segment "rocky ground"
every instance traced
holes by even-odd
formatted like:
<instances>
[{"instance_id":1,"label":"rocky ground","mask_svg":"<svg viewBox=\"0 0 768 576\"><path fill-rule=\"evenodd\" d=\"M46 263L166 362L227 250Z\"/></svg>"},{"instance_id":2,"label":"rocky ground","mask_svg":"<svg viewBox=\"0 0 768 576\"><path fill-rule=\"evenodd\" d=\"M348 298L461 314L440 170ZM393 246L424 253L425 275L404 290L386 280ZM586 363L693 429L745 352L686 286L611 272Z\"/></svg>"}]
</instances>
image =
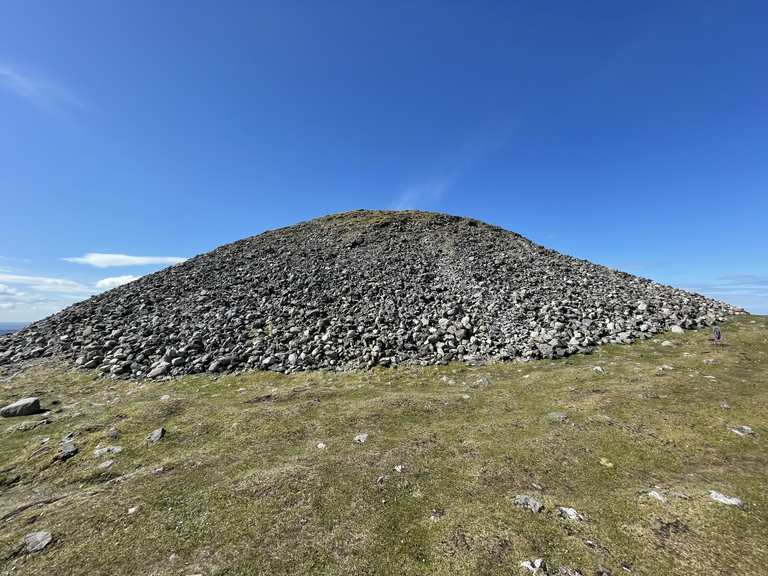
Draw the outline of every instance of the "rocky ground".
<instances>
[{"instance_id":1,"label":"rocky ground","mask_svg":"<svg viewBox=\"0 0 768 576\"><path fill-rule=\"evenodd\" d=\"M17 365L29 359L52 356L117 377L160 377L207 372L238 372L261 369L287 373L318 368L353 368L404 364L442 364L453 360L476 361L522 358L559 357L592 350L599 344L642 340L663 331L698 328L721 321L735 311L728 305L547 250L516 234L474 220L424 212L357 211L322 218L239 241L92 298L10 336L0 337L0 365Z\"/></svg>"},{"instance_id":2,"label":"rocky ground","mask_svg":"<svg viewBox=\"0 0 768 576\"><path fill-rule=\"evenodd\" d=\"M768 317L737 316L724 326L724 345L713 346L710 329L661 335L630 346L602 345L590 356L469 367L466 363L346 372L320 371L284 375L260 370L239 375L192 375L162 381L101 378L97 372L68 369L50 358L0 378L0 407L13 406L0 421L0 575L151 575L164 576L264 574L539 575L757 576L767 574L768 495L765 489L768 463Z\"/></svg>"}]
</instances>

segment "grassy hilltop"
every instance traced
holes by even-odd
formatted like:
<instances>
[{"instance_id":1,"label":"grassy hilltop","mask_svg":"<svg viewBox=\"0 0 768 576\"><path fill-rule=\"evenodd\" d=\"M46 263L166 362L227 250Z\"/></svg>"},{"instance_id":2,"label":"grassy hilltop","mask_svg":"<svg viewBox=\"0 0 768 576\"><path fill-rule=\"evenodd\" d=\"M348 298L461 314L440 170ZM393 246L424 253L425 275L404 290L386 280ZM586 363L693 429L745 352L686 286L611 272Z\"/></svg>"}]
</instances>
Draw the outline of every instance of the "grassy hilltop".
<instances>
[{"instance_id":1,"label":"grassy hilltop","mask_svg":"<svg viewBox=\"0 0 768 576\"><path fill-rule=\"evenodd\" d=\"M584 573L665 575L766 574L768 560L768 318L744 316L724 325L727 347L713 349L706 331L670 334L630 346L605 346L591 356L472 367L458 364L345 373L307 372L288 376L266 372L237 376L190 376L162 382L100 379L93 373L42 366L0 379L0 405L35 394L51 414L0 419L0 574L228 575L233 574L530 574L520 563L542 557L552 574L564 567ZM28 554L22 549L25 534L49 530L54 539L44 550ZM78 454L64 462L54 461L62 437L74 431ZM517 496L528 495L546 506L538 514L514 503ZM711 500L711 490L743 500L741 508ZM584 520L569 520L558 515L558 506L574 508ZM146 435L162 426L168 432L158 443L146 443ZM119 445L123 451L94 457L94 449ZM750 426L755 433L741 437L730 429ZM364 443L354 441L357 434L368 434ZM113 426L120 436L107 438Z\"/></svg>"}]
</instances>

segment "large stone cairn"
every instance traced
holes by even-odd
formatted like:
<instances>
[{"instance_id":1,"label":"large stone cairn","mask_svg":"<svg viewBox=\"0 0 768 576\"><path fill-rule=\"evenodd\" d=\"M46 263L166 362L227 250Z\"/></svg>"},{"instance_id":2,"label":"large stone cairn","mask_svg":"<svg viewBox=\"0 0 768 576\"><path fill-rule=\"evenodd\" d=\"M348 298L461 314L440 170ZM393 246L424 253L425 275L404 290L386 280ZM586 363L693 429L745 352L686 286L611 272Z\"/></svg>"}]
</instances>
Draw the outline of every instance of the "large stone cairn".
<instances>
[{"instance_id":1,"label":"large stone cairn","mask_svg":"<svg viewBox=\"0 0 768 576\"><path fill-rule=\"evenodd\" d=\"M0 364L14 364L34 358L54 357L116 377L157 377L207 372L237 372L260 369L287 372L315 369L349 369L410 363L439 364L454 360L473 361L550 358L588 352L602 343L630 343L676 327L692 330L722 321L737 311L727 304L564 255L535 244L517 234L473 220L434 213L357 211L321 218L238 241L74 305L19 332L0 338Z\"/></svg>"}]
</instances>

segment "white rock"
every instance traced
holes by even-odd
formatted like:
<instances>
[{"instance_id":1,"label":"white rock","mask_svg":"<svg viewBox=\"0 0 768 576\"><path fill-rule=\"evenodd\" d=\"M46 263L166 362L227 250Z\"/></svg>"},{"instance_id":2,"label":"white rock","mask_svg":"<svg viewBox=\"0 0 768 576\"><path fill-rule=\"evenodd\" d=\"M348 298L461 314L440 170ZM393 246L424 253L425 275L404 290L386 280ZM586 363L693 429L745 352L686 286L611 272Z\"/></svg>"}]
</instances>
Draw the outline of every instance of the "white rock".
<instances>
[{"instance_id":1,"label":"white rock","mask_svg":"<svg viewBox=\"0 0 768 576\"><path fill-rule=\"evenodd\" d=\"M111 460L106 460L100 463L97 467L97 468L102 469L106 469L112 466L114 462L114 461L110 459Z\"/></svg>"},{"instance_id":2,"label":"white rock","mask_svg":"<svg viewBox=\"0 0 768 576\"><path fill-rule=\"evenodd\" d=\"M560 516L569 520L582 521L585 519L583 515L578 512L573 508L567 507L558 507L557 510Z\"/></svg>"},{"instance_id":3,"label":"white rock","mask_svg":"<svg viewBox=\"0 0 768 576\"><path fill-rule=\"evenodd\" d=\"M366 442L368 438L368 434L366 433L360 433L355 436L354 439L355 442L361 444Z\"/></svg>"},{"instance_id":4,"label":"white rock","mask_svg":"<svg viewBox=\"0 0 768 576\"><path fill-rule=\"evenodd\" d=\"M27 534L24 538L26 553L32 553L37 552L45 548L52 540L52 533L45 531L38 531Z\"/></svg>"},{"instance_id":5,"label":"white rock","mask_svg":"<svg viewBox=\"0 0 768 576\"><path fill-rule=\"evenodd\" d=\"M316 449L324 450L328 447L327 446L324 442L319 442L316 447L318 448Z\"/></svg>"},{"instance_id":6,"label":"white rock","mask_svg":"<svg viewBox=\"0 0 768 576\"><path fill-rule=\"evenodd\" d=\"M649 496L663 503L667 503L667 498L657 491L655 490L651 490L653 491L648 492L648 496Z\"/></svg>"},{"instance_id":7,"label":"white rock","mask_svg":"<svg viewBox=\"0 0 768 576\"><path fill-rule=\"evenodd\" d=\"M684 329L681 327L677 325L675 325L671 327L671 332L679 334L684 333Z\"/></svg>"},{"instance_id":8,"label":"white rock","mask_svg":"<svg viewBox=\"0 0 768 576\"><path fill-rule=\"evenodd\" d=\"M520 565L521 567L526 569L533 574L539 574L539 571L543 564L543 558L538 558L533 560L526 560L521 562Z\"/></svg>"},{"instance_id":9,"label":"white rock","mask_svg":"<svg viewBox=\"0 0 768 576\"><path fill-rule=\"evenodd\" d=\"M593 369L593 371L599 374L604 374L605 370L600 366L594 366Z\"/></svg>"},{"instance_id":10,"label":"white rock","mask_svg":"<svg viewBox=\"0 0 768 576\"><path fill-rule=\"evenodd\" d=\"M668 347L674 346L674 344L670 341L666 340L661 343L661 346Z\"/></svg>"},{"instance_id":11,"label":"white rock","mask_svg":"<svg viewBox=\"0 0 768 576\"><path fill-rule=\"evenodd\" d=\"M740 507L744 506L742 500L737 497L733 497L727 496L717 491L711 490L709 495L712 500L726 505Z\"/></svg>"},{"instance_id":12,"label":"white rock","mask_svg":"<svg viewBox=\"0 0 768 576\"><path fill-rule=\"evenodd\" d=\"M404 469L404 466L402 465L396 465L394 468L395 471L399 473L402 473Z\"/></svg>"},{"instance_id":13,"label":"white rock","mask_svg":"<svg viewBox=\"0 0 768 576\"><path fill-rule=\"evenodd\" d=\"M137 512L138 510L138 506L133 506L135 507L130 507L128 510L128 514L133 514Z\"/></svg>"},{"instance_id":14,"label":"white rock","mask_svg":"<svg viewBox=\"0 0 768 576\"><path fill-rule=\"evenodd\" d=\"M116 454L122 451L122 446L108 446L104 447L98 448L94 450L94 457L98 458L108 454Z\"/></svg>"},{"instance_id":15,"label":"white rock","mask_svg":"<svg viewBox=\"0 0 768 576\"><path fill-rule=\"evenodd\" d=\"M742 437L755 434L751 427L743 425L735 428L731 428L730 431Z\"/></svg>"},{"instance_id":16,"label":"white rock","mask_svg":"<svg viewBox=\"0 0 768 576\"><path fill-rule=\"evenodd\" d=\"M166 401L170 400L170 395L166 394L164 396L163 394L160 398L161 401Z\"/></svg>"}]
</instances>

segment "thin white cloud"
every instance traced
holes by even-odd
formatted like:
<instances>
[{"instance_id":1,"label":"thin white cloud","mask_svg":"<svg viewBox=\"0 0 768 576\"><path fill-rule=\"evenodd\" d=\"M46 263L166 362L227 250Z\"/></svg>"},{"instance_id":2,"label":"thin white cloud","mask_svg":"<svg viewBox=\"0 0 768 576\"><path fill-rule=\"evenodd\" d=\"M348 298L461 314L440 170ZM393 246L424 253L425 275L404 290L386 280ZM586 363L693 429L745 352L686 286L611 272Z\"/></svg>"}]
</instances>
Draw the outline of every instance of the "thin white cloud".
<instances>
[{"instance_id":1,"label":"thin white cloud","mask_svg":"<svg viewBox=\"0 0 768 576\"><path fill-rule=\"evenodd\" d=\"M0 86L21 98L40 108L50 111L62 107L84 108L82 100L67 89L52 82L24 73L5 63L0 63Z\"/></svg>"},{"instance_id":2,"label":"thin white cloud","mask_svg":"<svg viewBox=\"0 0 768 576\"><path fill-rule=\"evenodd\" d=\"M442 178L433 180L417 185L409 186L403 189L394 204L394 209L399 210L411 210L421 208L428 208L438 203L452 187L455 179L452 175Z\"/></svg>"},{"instance_id":3,"label":"thin white cloud","mask_svg":"<svg viewBox=\"0 0 768 576\"><path fill-rule=\"evenodd\" d=\"M764 276L749 274L722 276L709 283L703 283L689 284L683 288L742 307L753 313L762 314L768 314L768 276Z\"/></svg>"},{"instance_id":4,"label":"thin white cloud","mask_svg":"<svg viewBox=\"0 0 768 576\"><path fill-rule=\"evenodd\" d=\"M1 320L20 320L24 321L34 318L39 318L58 311L67 306L89 295L94 291L85 286L72 281L54 278L0 274L0 280L7 283L0 283L0 308L3 312Z\"/></svg>"},{"instance_id":5,"label":"thin white cloud","mask_svg":"<svg viewBox=\"0 0 768 576\"><path fill-rule=\"evenodd\" d=\"M85 285L71 280L58 278L20 275L0 273L0 282L9 284L22 285L32 290L66 293L87 293L92 292L92 289Z\"/></svg>"},{"instance_id":6,"label":"thin white cloud","mask_svg":"<svg viewBox=\"0 0 768 576\"><path fill-rule=\"evenodd\" d=\"M99 289L104 290L109 290L123 285L138 279L138 276L128 275L122 275L124 276L111 277L105 278L97 282L95 286Z\"/></svg>"},{"instance_id":7,"label":"thin white cloud","mask_svg":"<svg viewBox=\"0 0 768 576\"><path fill-rule=\"evenodd\" d=\"M66 261L93 266L99 268L152 265L168 265L177 264L185 261L186 259L181 257L167 256L134 256L121 254L99 253L88 253L83 256L77 257L67 257L62 259Z\"/></svg>"}]
</instances>

